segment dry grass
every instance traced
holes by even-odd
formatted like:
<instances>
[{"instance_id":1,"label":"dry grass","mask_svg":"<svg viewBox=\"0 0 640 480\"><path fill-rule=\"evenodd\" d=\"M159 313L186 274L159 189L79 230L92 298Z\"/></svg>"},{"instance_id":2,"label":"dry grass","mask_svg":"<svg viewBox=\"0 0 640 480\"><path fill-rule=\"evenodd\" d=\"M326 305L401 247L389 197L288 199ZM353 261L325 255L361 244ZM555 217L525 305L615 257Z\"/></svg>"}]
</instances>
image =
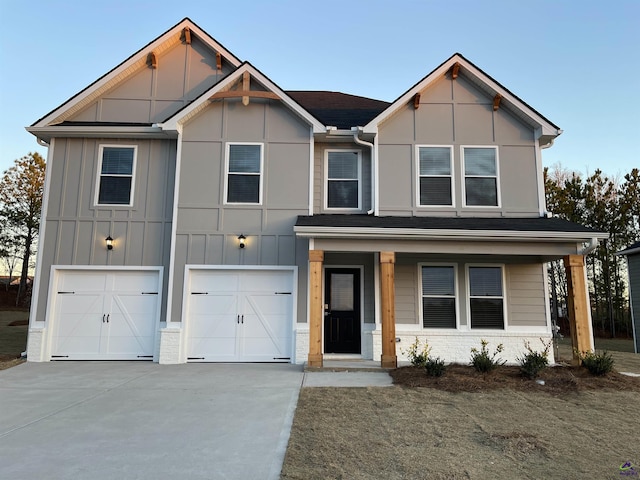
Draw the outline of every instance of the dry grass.
<instances>
[{"instance_id":1,"label":"dry grass","mask_svg":"<svg viewBox=\"0 0 640 480\"><path fill-rule=\"evenodd\" d=\"M470 366L450 366L442 378L427 377L423 369L406 367L391 372L395 386L387 388L305 388L301 391L281 478L286 480L303 479L489 479L493 480L546 479L620 478L620 464L628 461L637 466L640 462L637 440L640 429L639 406L640 379L612 373L603 377L592 377L585 369L576 367L553 367L541 373L544 385L520 377L518 367L502 367L487 375L477 374Z\"/></svg>"},{"instance_id":2,"label":"dry grass","mask_svg":"<svg viewBox=\"0 0 640 480\"><path fill-rule=\"evenodd\" d=\"M22 309L13 309L0 311L0 370L12 367L23 362L19 358L22 352L26 350L26 342L27 336L29 311Z\"/></svg>"}]
</instances>

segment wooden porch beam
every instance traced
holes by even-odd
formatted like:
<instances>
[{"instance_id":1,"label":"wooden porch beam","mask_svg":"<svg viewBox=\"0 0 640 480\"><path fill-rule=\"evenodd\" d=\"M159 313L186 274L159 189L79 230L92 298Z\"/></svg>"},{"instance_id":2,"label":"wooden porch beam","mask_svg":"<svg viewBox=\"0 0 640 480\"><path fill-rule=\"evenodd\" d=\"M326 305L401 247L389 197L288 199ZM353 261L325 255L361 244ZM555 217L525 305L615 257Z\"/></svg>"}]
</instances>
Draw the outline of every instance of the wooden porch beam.
<instances>
[{"instance_id":1,"label":"wooden porch beam","mask_svg":"<svg viewBox=\"0 0 640 480\"><path fill-rule=\"evenodd\" d=\"M567 299L571 339L572 339L573 359L574 363L579 364L580 360L579 353L593 351L593 346L589 311L590 307L586 282L585 259L583 255L569 255L563 258L566 272L568 291Z\"/></svg>"},{"instance_id":2,"label":"wooden porch beam","mask_svg":"<svg viewBox=\"0 0 640 480\"><path fill-rule=\"evenodd\" d=\"M322 293L322 272L324 256L324 251L320 250L309 250L309 306L310 310L309 315L309 351L307 363L309 367L323 367L322 341L322 326L324 317L324 313Z\"/></svg>"},{"instance_id":3,"label":"wooden porch beam","mask_svg":"<svg viewBox=\"0 0 640 480\"><path fill-rule=\"evenodd\" d=\"M395 276L394 272L395 256L395 252L380 252L380 285L381 293L382 345L381 368L397 368L397 363L395 332Z\"/></svg>"},{"instance_id":4,"label":"wooden porch beam","mask_svg":"<svg viewBox=\"0 0 640 480\"><path fill-rule=\"evenodd\" d=\"M278 95L272 92L264 91L260 91L230 90L228 91L218 92L211 96L208 100L212 100L224 98L243 98L248 97L263 98L279 100L280 98Z\"/></svg>"}]
</instances>

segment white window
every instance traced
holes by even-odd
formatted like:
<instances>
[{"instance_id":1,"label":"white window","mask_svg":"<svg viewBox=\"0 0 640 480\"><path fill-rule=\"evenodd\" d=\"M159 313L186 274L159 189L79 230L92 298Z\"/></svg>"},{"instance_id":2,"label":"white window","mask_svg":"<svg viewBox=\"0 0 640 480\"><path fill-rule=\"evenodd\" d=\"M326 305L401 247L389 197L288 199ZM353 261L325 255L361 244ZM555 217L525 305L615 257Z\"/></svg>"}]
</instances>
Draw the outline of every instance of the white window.
<instances>
[{"instance_id":1,"label":"white window","mask_svg":"<svg viewBox=\"0 0 640 480\"><path fill-rule=\"evenodd\" d=\"M359 151L343 150L327 150L325 160L326 182L325 208L330 209L334 209L357 210L361 209L361 156Z\"/></svg>"},{"instance_id":2,"label":"white window","mask_svg":"<svg viewBox=\"0 0 640 480\"><path fill-rule=\"evenodd\" d=\"M95 205L109 205L132 206L135 169L137 150L137 146L111 145L100 145L99 150L100 163L97 181Z\"/></svg>"},{"instance_id":3,"label":"white window","mask_svg":"<svg viewBox=\"0 0 640 480\"><path fill-rule=\"evenodd\" d=\"M470 325L472 329L504 329L505 323L504 306L503 275L503 270L502 266L468 266L467 272L469 287L469 297Z\"/></svg>"},{"instance_id":4,"label":"white window","mask_svg":"<svg viewBox=\"0 0 640 480\"><path fill-rule=\"evenodd\" d=\"M421 272L422 323L424 328L446 328L455 329L457 325L456 290L456 275L455 266L451 265L421 265Z\"/></svg>"},{"instance_id":5,"label":"white window","mask_svg":"<svg viewBox=\"0 0 640 480\"><path fill-rule=\"evenodd\" d=\"M466 206L500 206L499 192L498 169L498 156L496 147L462 147L462 153L464 165L464 182L465 202Z\"/></svg>"},{"instance_id":6,"label":"white window","mask_svg":"<svg viewBox=\"0 0 640 480\"><path fill-rule=\"evenodd\" d=\"M418 146L418 204L421 206L453 206L452 162L452 147L448 146Z\"/></svg>"},{"instance_id":7,"label":"white window","mask_svg":"<svg viewBox=\"0 0 640 480\"><path fill-rule=\"evenodd\" d=\"M260 204L262 201L262 195L261 186L262 182L263 152L262 144L248 143L234 143L232 144L227 144L226 165L225 203L250 204Z\"/></svg>"}]
</instances>

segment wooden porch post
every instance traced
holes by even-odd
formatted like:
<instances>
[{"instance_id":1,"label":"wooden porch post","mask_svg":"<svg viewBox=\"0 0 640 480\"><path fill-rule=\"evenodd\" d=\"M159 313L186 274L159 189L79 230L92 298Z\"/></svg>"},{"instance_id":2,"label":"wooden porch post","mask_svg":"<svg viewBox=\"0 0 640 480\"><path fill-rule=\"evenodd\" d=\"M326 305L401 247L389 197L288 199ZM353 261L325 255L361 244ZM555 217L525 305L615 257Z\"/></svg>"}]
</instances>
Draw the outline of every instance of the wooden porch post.
<instances>
[{"instance_id":1,"label":"wooden porch post","mask_svg":"<svg viewBox=\"0 0 640 480\"><path fill-rule=\"evenodd\" d=\"M309 316L310 320L309 331L309 351L307 363L309 367L323 367L322 341L322 328L324 308L323 309L322 286L322 269L324 257L324 252L321 250L310 250L309 253L309 305L310 311Z\"/></svg>"},{"instance_id":2,"label":"wooden porch post","mask_svg":"<svg viewBox=\"0 0 640 480\"><path fill-rule=\"evenodd\" d=\"M568 287L567 294L567 299L571 339L572 339L573 359L574 363L579 363L579 352L591 351L593 347L591 335L588 293L585 278L585 259L583 255L569 255L564 257L564 262L566 273Z\"/></svg>"},{"instance_id":3,"label":"wooden porch post","mask_svg":"<svg viewBox=\"0 0 640 480\"><path fill-rule=\"evenodd\" d=\"M381 368L397 368L397 363L395 333L395 297L394 274L395 252L380 252L380 277L381 299L382 343Z\"/></svg>"}]
</instances>

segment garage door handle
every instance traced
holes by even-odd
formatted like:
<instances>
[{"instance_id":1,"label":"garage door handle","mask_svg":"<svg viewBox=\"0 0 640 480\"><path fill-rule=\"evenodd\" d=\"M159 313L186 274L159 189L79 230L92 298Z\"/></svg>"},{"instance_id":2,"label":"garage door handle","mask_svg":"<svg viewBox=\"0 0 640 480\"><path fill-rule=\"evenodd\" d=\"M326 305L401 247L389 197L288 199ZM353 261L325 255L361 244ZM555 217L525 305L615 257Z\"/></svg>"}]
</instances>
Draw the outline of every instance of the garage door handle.
<instances>
[{"instance_id":1,"label":"garage door handle","mask_svg":"<svg viewBox=\"0 0 640 480\"><path fill-rule=\"evenodd\" d=\"M107 314L106 318L106 322L109 323L110 314Z\"/></svg>"},{"instance_id":2,"label":"garage door handle","mask_svg":"<svg viewBox=\"0 0 640 480\"><path fill-rule=\"evenodd\" d=\"M241 323L240 322L240 315L237 315L237 324Z\"/></svg>"},{"instance_id":3,"label":"garage door handle","mask_svg":"<svg viewBox=\"0 0 640 480\"><path fill-rule=\"evenodd\" d=\"M241 323L244 324L244 315L241 315Z\"/></svg>"},{"instance_id":4,"label":"garage door handle","mask_svg":"<svg viewBox=\"0 0 640 480\"><path fill-rule=\"evenodd\" d=\"M106 316L107 315L103 314L102 319L102 323L105 323Z\"/></svg>"}]
</instances>

